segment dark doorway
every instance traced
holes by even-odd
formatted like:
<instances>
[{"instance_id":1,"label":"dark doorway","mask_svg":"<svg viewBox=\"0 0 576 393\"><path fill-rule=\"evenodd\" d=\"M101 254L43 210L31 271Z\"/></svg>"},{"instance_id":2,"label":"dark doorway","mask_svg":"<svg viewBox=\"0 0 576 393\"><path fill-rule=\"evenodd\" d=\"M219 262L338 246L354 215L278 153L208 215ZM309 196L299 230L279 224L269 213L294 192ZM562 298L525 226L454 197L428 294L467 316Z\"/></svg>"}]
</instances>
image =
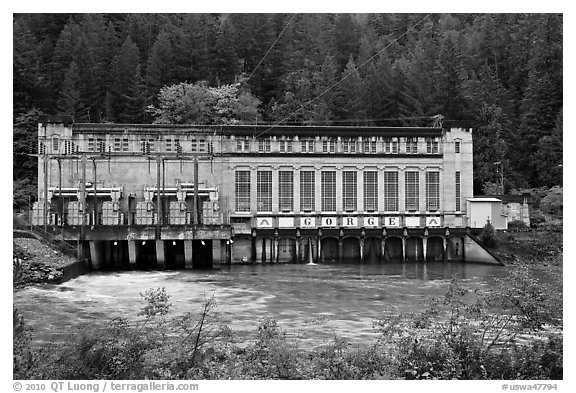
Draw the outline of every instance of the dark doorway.
<instances>
[{"instance_id":1,"label":"dark doorway","mask_svg":"<svg viewBox=\"0 0 576 393\"><path fill-rule=\"evenodd\" d=\"M184 241L180 240L171 240L164 242L164 247L166 262L166 267L169 269L185 269L185 258Z\"/></svg>"},{"instance_id":2,"label":"dark doorway","mask_svg":"<svg viewBox=\"0 0 576 393\"><path fill-rule=\"evenodd\" d=\"M212 240L192 240L193 256L193 269L212 269Z\"/></svg>"},{"instance_id":3,"label":"dark doorway","mask_svg":"<svg viewBox=\"0 0 576 393\"><path fill-rule=\"evenodd\" d=\"M439 262L443 261L444 252L443 239L440 237L435 236L428 238L427 243L427 256L426 260L429 261L439 261Z\"/></svg>"}]
</instances>

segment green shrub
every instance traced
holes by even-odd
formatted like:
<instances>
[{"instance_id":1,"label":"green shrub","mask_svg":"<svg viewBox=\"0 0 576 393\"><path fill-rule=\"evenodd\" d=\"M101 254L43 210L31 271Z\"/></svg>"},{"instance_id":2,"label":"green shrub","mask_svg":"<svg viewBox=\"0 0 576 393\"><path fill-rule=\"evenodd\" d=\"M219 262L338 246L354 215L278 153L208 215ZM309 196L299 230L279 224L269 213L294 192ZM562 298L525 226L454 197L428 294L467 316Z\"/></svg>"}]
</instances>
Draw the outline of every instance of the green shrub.
<instances>
[{"instance_id":1,"label":"green shrub","mask_svg":"<svg viewBox=\"0 0 576 393\"><path fill-rule=\"evenodd\" d=\"M528 227L524 221L520 220L513 220L508 223L508 229L511 230L520 230L518 231L526 230Z\"/></svg>"},{"instance_id":2,"label":"green shrub","mask_svg":"<svg viewBox=\"0 0 576 393\"><path fill-rule=\"evenodd\" d=\"M530 221L532 226L538 227L538 226L546 221L546 218L542 211L538 210L532 210L530 214Z\"/></svg>"}]
</instances>

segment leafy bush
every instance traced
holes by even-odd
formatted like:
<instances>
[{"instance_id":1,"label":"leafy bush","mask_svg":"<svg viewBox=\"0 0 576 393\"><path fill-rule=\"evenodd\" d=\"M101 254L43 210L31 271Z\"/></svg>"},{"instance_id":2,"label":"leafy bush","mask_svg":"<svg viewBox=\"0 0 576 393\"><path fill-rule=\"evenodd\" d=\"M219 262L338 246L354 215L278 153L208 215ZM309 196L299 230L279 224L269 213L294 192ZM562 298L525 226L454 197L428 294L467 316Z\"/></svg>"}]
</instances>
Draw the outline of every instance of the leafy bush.
<instances>
[{"instance_id":1,"label":"leafy bush","mask_svg":"<svg viewBox=\"0 0 576 393\"><path fill-rule=\"evenodd\" d=\"M546 221L546 218L542 211L538 210L532 210L530 214L530 221L532 226L538 227L538 226Z\"/></svg>"},{"instance_id":2,"label":"leafy bush","mask_svg":"<svg viewBox=\"0 0 576 393\"><path fill-rule=\"evenodd\" d=\"M528 227L524 221L520 220L513 220L508 223L508 228L509 230L513 230L522 231L527 229Z\"/></svg>"},{"instance_id":3,"label":"leafy bush","mask_svg":"<svg viewBox=\"0 0 576 393\"><path fill-rule=\"evenodd\" d=\"M546 195L546 196L541 199L540 204L540 209L545 213L553 215L562 215L563 209L563 188L557 186L550 189Z\"/></svg>"}]
</instances>

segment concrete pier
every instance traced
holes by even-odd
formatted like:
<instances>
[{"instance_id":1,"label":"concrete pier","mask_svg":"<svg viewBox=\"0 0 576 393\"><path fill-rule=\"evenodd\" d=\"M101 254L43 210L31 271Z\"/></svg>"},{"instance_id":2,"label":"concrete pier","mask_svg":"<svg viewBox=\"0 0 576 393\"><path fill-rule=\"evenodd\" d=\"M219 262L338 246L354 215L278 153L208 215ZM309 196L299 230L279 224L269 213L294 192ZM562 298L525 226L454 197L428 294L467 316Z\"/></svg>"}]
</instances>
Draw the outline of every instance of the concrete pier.
<instances>
[{"instance_id":1,"label":"concrete pier","mask_svg":"<svg viewBox=\"0 0 576 393\"><path fill-rule=\"evenodd\" d=\"M185 262L185 269L192 269L193 267L193 245L192 240L185 240L184 242Z\"/></svg>"},{"instance_id":2,"label":"concrete pier","mask_svg":"<svg viewBox=\"0 0 576 393\"><path fill-rule=\"evenodd\" d=\"M101 244L101 242L97 241L91 241L89 242L90 246L90 251L91 267L93 270L97 270L101 268L103 264L103 254Z\"/></svg>"},{"instance_id":3,"label":"concrete pier","mask_svg":"<svg viewBox=\"0 0 576 393\"><path fill-rule=\"evenodd\" d=\"M157 268L160 269L165 269L166 267L166 262L165 245L163 240L156 240L156 250Z\"/></svg>"},{"instance_id":4,"label":"concrete pier","mask_svg":"<svg viewBox=\"0 0 576 393\"><path fill-rule=\"evenodd\" d=\"M128 245L129 263L130 268L132 269L136 268L137 260L137 252L136 241L128 241Z\"/></svg>"}]
</instances>

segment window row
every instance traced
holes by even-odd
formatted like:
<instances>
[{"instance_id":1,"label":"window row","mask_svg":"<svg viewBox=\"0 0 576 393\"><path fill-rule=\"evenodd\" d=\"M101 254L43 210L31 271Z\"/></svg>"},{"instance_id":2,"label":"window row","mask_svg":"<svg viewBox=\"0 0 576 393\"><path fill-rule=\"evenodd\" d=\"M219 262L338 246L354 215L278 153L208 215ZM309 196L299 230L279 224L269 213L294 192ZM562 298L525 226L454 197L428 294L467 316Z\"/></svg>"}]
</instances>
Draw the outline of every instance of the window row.
<instances>
[{"instance_id":1,"label":"window row","mask_svg":"<svg viewBox=\"0 0 576 393\"><path fill-rule=\"evenodd\" d=\"M296 140L285 138L274 140L270 137L266 138L260 138L255 141L258 153L271 153L274 144L278 144L275 150L281 153L290 153L294 152L309 153L345 153L354 154L358 153L369 154L383 153L388 154L398 154L402 153L409 154L438 154L440 151L440 143L439 138L422 138L421 151L419 151L419 138L415 137L411 138L406 138L404 142L399 138L379 138L373 137L360 139L356 138L322 138L318 140L314 138L304 138ZM248 137L240 137L235 138L235 148L236 152L250 152L252 139ZM458 144L457 154L460 150Z\"/></svg>"},{"instance_id":2,"label":"window row","mask_svg":"<svg viewBox=\"0 0 576 393\"><path fill-rule=\"evenodd\" d=\"M134 144L134 140L126 137L105 139L106 138L96 138L88 137L85 146L87 152L141 152L144 154L149 154L158 152L177 153L189 152L208 153L212 153L213 149L213 143L205 139L189 139L184 142L177 138L168 138L161 140L154 138L140 138L137 145Z\"/></svg>"},{"instance_id":3,"label":"window row","mask_svg":"<svg viewBox=\"0 0 576 393\"><path fill-rule=\"evenodd\" d=\"M364 211L377 211L380 191L378 171L342 171L342 188L339 194L337 190L336 178L337 172L330 170L320 171L320 206L316 206L316 172L303 170L299 172L299 178L295 180L293 171L282 171L278 172L278 210L286 212L294 211L294 182L298 180L300 188L299 194L300 210L306 212L319 210L325 212L333 212L337 210L337 198L341 198L343 211L352 212L357 211L359 198L362 198ZM257 170L256 175L256 211L261 212L271 212L273 203L273 179L271 170ZM251 172L247 170L236 170L235 175L235 212L251 212ZM406 211L418 211L421 197L420 192L421 173L417 171L405 171L404 176L404 203ZM386 171L383 178L383 202L385 211L399 211L399 193L398 172ZM440 173L436 171L426 171L424 180L425 184L425 196L426 211L438 211L440 207ZM361 174L363 182L362 195L358 196L358 178ZM457 185L457 205L459 205L459 172L456 179Z\"/></svg>"}]
</instances>

